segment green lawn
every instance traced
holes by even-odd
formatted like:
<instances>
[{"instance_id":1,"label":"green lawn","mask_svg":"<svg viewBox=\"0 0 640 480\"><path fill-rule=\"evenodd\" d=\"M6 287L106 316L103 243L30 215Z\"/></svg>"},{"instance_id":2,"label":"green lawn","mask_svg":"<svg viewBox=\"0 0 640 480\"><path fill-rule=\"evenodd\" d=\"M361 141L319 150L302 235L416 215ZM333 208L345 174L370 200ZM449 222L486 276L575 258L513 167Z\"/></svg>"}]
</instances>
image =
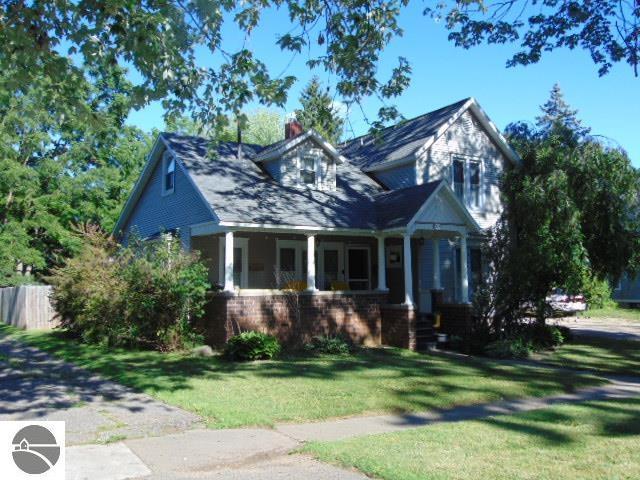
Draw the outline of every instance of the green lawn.
<instances>
[{"instance_id":1,"label":"green lawn","mask_svg":"<svg viewBox=\"0 0 640 480\"><path fill-rule=\"evenodd\" d=\"M366 349L357 355L341 357L295 357L272 361L237 364L228 363L218 358L197 358L182 354L168 354L101 348L79 344L56 333L46 332L23 332L7 327L0 327L0 335L12 335L53 354L170 403L202 415L210 426L217 428L251 425L272 425L278 422L297 422L367 413L417 411L527 396L541 396L603 381L595 376L580 376L532 366L507 365L487 360L422 355L399 349Z\"/></svg>"},{"instance_id":2,"label":"green lawn","mask_svg":"<svg viewBox=\"0 0 640 480\"><path fill-rule=\"evenodd\" d=\"M356 468L371 476L388 480L463 480L490 479L494 480L621 479L640 479L640 398L622 400L595 402L572 406L565 405L512 416L499 416L482 420L443 424L397 433L360 437L344 441L308 444L304 449L321 460Z\"/></svg>"},{"instance_id":3,"label":"green lawn","mask_svg":"<svg viewBox=\"0 0 640 480\"><path fill-rule=\"evenodd\" d=\"M599 309L591 309L584 312L580 312L577 316L584 318L612 318L636 321L640 321L640 309L636 308L624 308L617 306L610 306Z\"/></svg>"},{"instance_id":4,"label":"green lawn","mask_svg":"<svg viewBox=\"0 0 640 480\"><path fill-rule=\"evenodd\" d=\"M573 341L565 344L556 350L536 355L534 358L562 366L580 369L591 369L599 373L604 374L640 375L640 342L632 340L622 340L599 337L576 336Z\"/></svg>"}]
</instances>

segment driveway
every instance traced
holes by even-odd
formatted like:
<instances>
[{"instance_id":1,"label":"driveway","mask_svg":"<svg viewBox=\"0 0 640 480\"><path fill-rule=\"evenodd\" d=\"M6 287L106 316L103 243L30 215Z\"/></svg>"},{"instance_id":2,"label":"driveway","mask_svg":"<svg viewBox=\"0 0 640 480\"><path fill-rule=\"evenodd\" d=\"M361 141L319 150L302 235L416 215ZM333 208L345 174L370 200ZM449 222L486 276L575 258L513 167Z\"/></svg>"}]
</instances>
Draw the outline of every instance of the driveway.
<instances>
[{"instance_id":1,"label":"driveway","mask_svg":"<svg viewBox=\"0 0 640 480\"><path fill-rule=\"evenodd\" d=\"M568 327L577 335L597 336L602 337L619 340L640 340L640 321L626 320L615 318L595 318L573 317L568 317L556 320L556 324Z\"/></svg>"},{"instance_id":2,"label":"driveway","mask_svg":"<svg viewBox=\"0 0 640 480\"><path fill-rule=\"evenodd\" d=\"M62 420L66 422L66 435L67 445L107 442L126 437L131 438L180 432L196 427L202 422L198 416L175 407L164 404L146 395L135 392L125 387L57 359L35 348L30 347L5 336L0 336L0 420Z\"/></svg>"}]
</instances>

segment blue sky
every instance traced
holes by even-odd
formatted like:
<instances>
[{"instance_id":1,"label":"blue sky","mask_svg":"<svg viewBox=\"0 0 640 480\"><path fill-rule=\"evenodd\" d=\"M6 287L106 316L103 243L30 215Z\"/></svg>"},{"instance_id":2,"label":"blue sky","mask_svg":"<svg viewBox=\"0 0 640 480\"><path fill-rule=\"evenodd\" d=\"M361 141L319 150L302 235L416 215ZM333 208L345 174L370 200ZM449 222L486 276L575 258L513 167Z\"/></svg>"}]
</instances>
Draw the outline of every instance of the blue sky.
<instances>
[{"instance_id":1,"label":"blue sky","mask_svg":"<svg viewBox=\"0 0 640 480\"><path fill-rule=\"evenodd\" d=\"M407 57L413 67L412 86L395 102L406 119L470 96L475 97L500 129L515 120L533 121L554 83L559 83L569 104L579 110L579 116L594 134L607 137L627 150L634 164L640 168L640 79L634 77L631 68L624 64L616 65L608 75L601 78L586 52L563 50L547 54L539 64L523 67L505 68L506 61L516 50L515 46L482 46L467 50L455 47L447 38L447 31L444 26L422 15L420 3L414 3L400 16L400 25L405 31L404 37L394 41L384 53L380 68L383 79L395 65L398 54ZM284 114L293 111L298 105L297 97L301 89L314 73L305 66L306 55L296 56L291 62L291 55L282 53L275 43L278 34L287 30L290 26L284 11L270 11L263 18L263 24L246 43L269 67L274 76L283 71L298 78L285 107L279 110ZM163 127L162 106L154 104L131 114L129 122L146 130ZM349 121L355 135L366 133L368 126L360 111L355 109L349 113ZM223 32L226 49L231 50L243 40L229 24ZM364 113L374 119L380 103L371 99L364 103ZM215 62L206 51L199 51L199 60L204 64ZM335 81L323 72L315 72L327 85ZM249 104L248 110L257 107ZM353 135L349 129L347 136Z\"/></svg>"}]
</instances>

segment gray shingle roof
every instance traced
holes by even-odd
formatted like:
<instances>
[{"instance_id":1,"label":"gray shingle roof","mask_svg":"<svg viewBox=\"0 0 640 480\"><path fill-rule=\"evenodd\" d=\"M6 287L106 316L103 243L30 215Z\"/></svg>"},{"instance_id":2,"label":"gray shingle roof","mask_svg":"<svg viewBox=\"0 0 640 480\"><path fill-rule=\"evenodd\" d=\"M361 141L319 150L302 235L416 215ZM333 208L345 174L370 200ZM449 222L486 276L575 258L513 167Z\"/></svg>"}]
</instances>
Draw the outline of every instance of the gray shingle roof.
<instances>
[{"instance_id":1,"label":"gray shingle roof","mask_svg":"<svg viewBox=\"0 0 640 480\"><path fill-rule=\"evenodd\" d=\"M238 144L234 142L209 143L206 139L170 133L162 133L163 138L185 167L194 181L221 221L275 225L290 225L316 227L375 230L405 226L440 183L435 182L399 190L384 192L380 186L355 167L346 163L339 166L336 191L320 191L284 186L274 181L251 160L263 148L255 145L242 144L242 156L238 158ZM209 147L215 147L215 152L210 152Z\"/></svg>"},{"instance_id":2,"label":"gray shingle roof","mask_svg":"<svg viewBox=\"0 0 640 480\"><path fill-rule=\"evenodd\" d=\"M405 188L397 190L393 190L377 194L374 198L375 204L375 208L378 213L377 220L379 227L386 229L406 226L415 215L420 208L433 193L442 182L442 179L424 184Z\"/></svg>"},{"instance_id":3,"label":"gray shingle roof","mask_svg":"<svg viewBox=\"0 0 640 480\"><path fill-rule=\"evenodd\" d=\"M371 209L373 196L383 190L380 186L353 166L344 164L339 166L338 187L336 191L320 191L290 187L277 183L258 167L251 159L262 150L259 146L242 144L242 157L238 158L238 144L234 142L221 142L214 145L217 156L208 151L210 144L206 139L163 132L162 136L186 168L197 186L222 221L280 225L294 225L316 227L366 229L376 229L375 209Z\"/></svg>"},{"instance_id":4,"label":"gray shingle roof","mask_svg":"<svg viewBox=\"0 0 640 480\"><path fill-rule=\"evenodd\" d=\"M384 129L375 137L371 134L362 136L344 143L337 149L353 164L362 169L368 169L381 163L405 158L423 146L427 139L436 133L438 129L454 115L470 98L467 98L452 104Z\"/></svg>"}]
</instances>

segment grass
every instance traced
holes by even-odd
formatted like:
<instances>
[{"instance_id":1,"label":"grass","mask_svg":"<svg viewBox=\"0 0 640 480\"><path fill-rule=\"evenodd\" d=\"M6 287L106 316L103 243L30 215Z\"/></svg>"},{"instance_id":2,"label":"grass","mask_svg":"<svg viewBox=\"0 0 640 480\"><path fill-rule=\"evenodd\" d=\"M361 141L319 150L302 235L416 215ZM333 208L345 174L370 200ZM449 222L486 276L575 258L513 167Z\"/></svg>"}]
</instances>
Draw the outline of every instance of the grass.
<instances>
[{"instance_id":1,"label":"grass","mask_svg":"<svg viewBox=\"0 0 640 480\"><path fill-rule=\"evenodd\" d=\"M356 468L371 476L388 480L468 480L482 479L503 480L550 480L576 478L584 480L607 479L640 479L640 456L637 449L640 444L640 398L566 405L510 416L501 416L480 420L442 424L396 433L360 437L344 441L308 444L303 449L321 460Z\"/></svg>"},{"instance_id":2,"label":"grass","mask_svg":"<svg viewBox=\"0 0 640 480\"><path fill-rule=\"evenodd\" d=\"M255 425L269 426L281 422L300 422L371 413L420 411L514 398L546 395L604 381L592 375L577 375L534 366L502 364L496 361L419 354L399 349L366 349L352 356L291 357L273 361L245 363L228 363L217 357L204 358L175 353L170 354L147 351L130 351L79 344L55 332L25 332L0 326L0 335L10 335L53 354L169 403L201 415L210 427L219 428Z\"/></svg>"},{"instance_id":3,"label":"grass","mask_svg":"<svg viewBox=\"0 0 640 480\"><path fill-rule=\"evenodd\" d=\"M534 358L560 366L581 369L589 369L601 374L640 375L640 345L639 341L590 336L576 336L573 341L565 344L556 350L536 355Z\"/></svg>"},{"instance_id":4,"label":"grass","mask_svg":"<svg viewBox=\"0 0 640 480\"><path fill-rule=\"evenodd\" d=\"M593 309L587 310L578 314L579 318L595 318L599 319L604 318L611 318L635 321L640 321L640 309L634 308L624 308L616 305L612 305L597 309Z\"/></svg>"}]
</instances>

